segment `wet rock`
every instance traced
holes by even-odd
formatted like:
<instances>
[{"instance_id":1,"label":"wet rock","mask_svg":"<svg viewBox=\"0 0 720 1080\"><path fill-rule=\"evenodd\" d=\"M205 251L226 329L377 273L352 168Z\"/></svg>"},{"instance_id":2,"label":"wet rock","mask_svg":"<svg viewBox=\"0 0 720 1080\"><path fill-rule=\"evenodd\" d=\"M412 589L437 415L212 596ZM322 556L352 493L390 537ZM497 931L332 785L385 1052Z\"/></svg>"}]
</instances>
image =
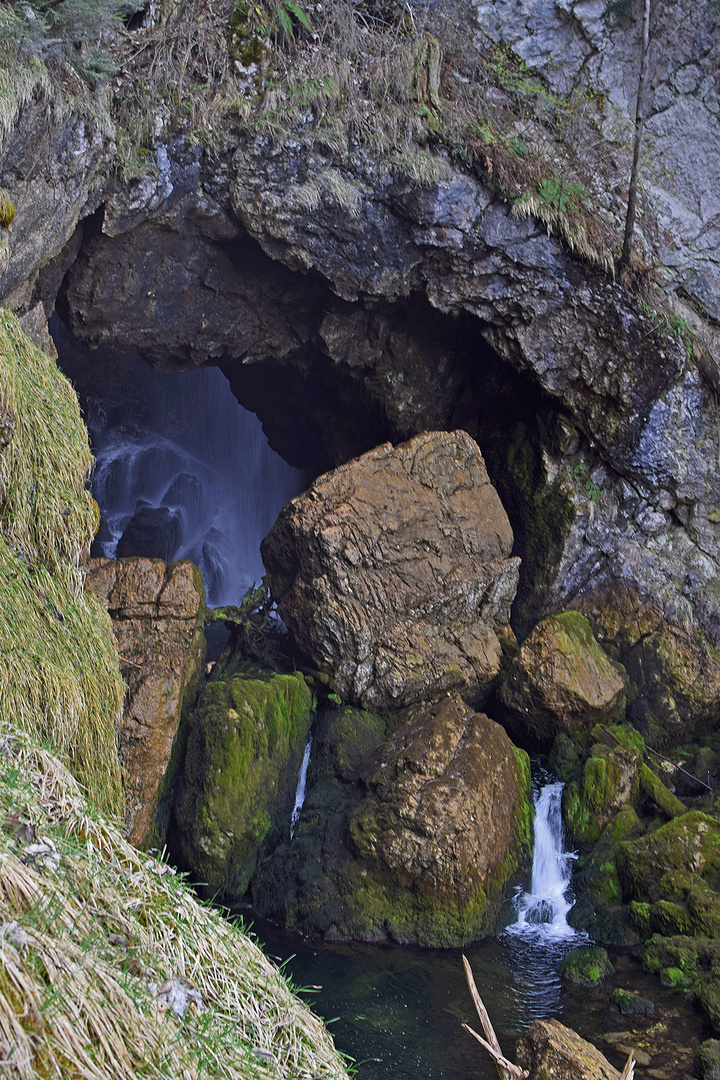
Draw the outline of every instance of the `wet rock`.
<instances>
[{"instance_id":1,"label":"wet rock","mask_svg":"<svg viewBox=\"0 0 720 1080\"><path fill-rule=\"evenodd\" d=\"M117 558L137 556L167 560L173 551L177 550L177 543L180 518L179 512L164 506L156 508L148 506L138 508L117 543Z\"/></svg>"},{"instance_id":2,"label":"wet rock","mask_svg":"<svg viewBox=\"0 0 720 1080\"><path fill-rule=\"evenodd\" d=\"M499 670L501 651L499 635L508 634L509 607L517 586L519 559L510 557L513 533L475 442L464 432L424 434L398 447L384 445L322 477L286 506L260 548L271 579L272 594L298 648L329 676L332 689L344 699L371 709L396 709L456 688L474 705L482 702Z\"/></svg>"},{"instance_id":3,"label":"wet rock","mask_svg":"<svg viewBox=\"0 0 720 1080\"><path fill-rule=\"evenodd\" d=\"M628 744L611 747L596 742L584 764L581 778L570 780L563 792L563 815L572 842L588 850L597 842L604 828L623 806L636 802L639 788L638 775L642 766L642 752L639 747Z\"/></svg>"},{"instance_id":4,"label":"wet rock","mask_svg":"<svg viewBox=\"0 0 720 1080\"><path fill-rule=\"evenodd\" d=\"M607 975L615 971L605 949L598 946L582 946L572 949L567 953L560 966L560 975L567 982L573 985L593 987L598 985Z\"/></svg>"},{"instance_id":5,"label":"wet rock","mask_svg":"<svg viewBox=\"0 0 720 1080\"><path fill-rule=\"evenodd\" d=\"M618 1008L622 1015L652 1015L655 1010L655 1005L651 1000L640 995L632 991L628 991L621 988L616 988L612 993L610 997L610 1002Z\"/></svg>"},{"instance_id":6,"label":"wet rock","mask_svg":"<svg viewBox=\"0 0 720 1080\"><path fill-rule=\"evenodd\" d=\"M634 584L627 581L593 587L578 602L579 609L587 616L604 648L624 664L629 684L628 718L643 735L649 746L660 748L686 743L689 737L712 728L720 700L720 667L715 650L710 647L702 634L692 633L667 619L660 604L643 595Z\"/></svg>"},{"instance_id":7,"label":"wet rock","mask_svg":"<svg viewBox=\"0 0 720 1080\"><path fill-rule=\"evenodd\" d=\"M314 712L314 697L301 674L278 674L262 669L245 670L241 662L231 661L226 665L217 665L199 697L196 706L182 721L186 741L183 768L176 782L172 852L181 867L190 871L194 879L202 884L208 896L242 897L264 849L287 837L299 768Z\"/></svg>"},{"instance_id":8,"label":"wet rock","mask_svg":"<svg viewBox=\"0 0 720 1080\"><path fill-rule=\"evenodd\" d=\"M512 728L535 743L549 743L560 731L569 734L593 727L596 723L613 723L622 719L625 707L624 672L609 659L598 644L586 619L576 611L567 611L541 621L524 642L500 689L499 696L504 709L503 718Z\"/></svg>"},{"instance_id":9,"label":"wet rock","mask_svg":"<svg viewBox=\"0 0 720 1080\"><path fill-rule=\"evenodd\" d=\"M529 1070L531 1080L540 1080L551 1077L555 1080L619 1080L620 1074L594 1046L557 1021L536 1020L522 1039L517 1042L516 1061L521 1068Z\"/></svg>"},{"instance_id":10,"label":"wet rock","mask_svg":"<svg viewBox=\"0 0 720 1080\"><path fill-rule=\"evenodd\" d=\"M204 591L200 571L188 560L167 564L159 560L142 559L114 560L96 557L89 564L86 588L97 596L110 612L127 690L119 741L119 750L126 777L127 808L126 827L130 841L140 848L162 834L162 824L155 824L155 815L184 704L193 698L204 660Z\"/></svg>"},{"instance_id":11,"label":"wet rock","mask_svg":"<svg viewBox=\"0 0 720 1080\"><path fill-rule=\"evenodd\" d=\"M393 935L398 940L444 944L472 940L492 931L510 877L527 867L531 845L531 815L528 802L529 764L526 754L515 749L502 728L483 714L467 715L460 703L447 699L436 706L420 710L398 730L381 752L381 760L368 782L369 793L350 821L349 834L354 852L373 867L368 870L367 911L378 921L394 922ZM410 908L405 914L395 906L393 893Z\"/></svg>"},{"instance_id":12,"label":"wet rock","mask_svg":"<svg viewBox=\"0 0 720 1080\"><path fill-rule=\"evenodd\" d=\"M469 716L461 701L449 698L432 707L423 708L393 732L392 719L348 707L325 714L313 744L306 799L292 843L279 848L253 881L253 901L257 909L306 933L337 939L384 940L440 946L461 945L493 930L509 878L528 866L531 844L531 817L526 756L513 748L503 730L483 715Z\"/></svg>"}]
</instances>

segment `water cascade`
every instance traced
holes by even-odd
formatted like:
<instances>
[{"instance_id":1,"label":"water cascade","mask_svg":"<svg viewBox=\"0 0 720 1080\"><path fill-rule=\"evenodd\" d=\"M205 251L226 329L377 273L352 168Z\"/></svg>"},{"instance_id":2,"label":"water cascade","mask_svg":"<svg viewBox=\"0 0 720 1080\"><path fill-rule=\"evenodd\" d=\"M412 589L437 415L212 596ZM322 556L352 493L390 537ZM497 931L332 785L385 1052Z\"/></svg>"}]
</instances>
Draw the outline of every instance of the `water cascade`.
<instances>
[{"instance_id":1,"label":"water cascade","mask_svg":"<svg viewBox=\"0 0 720 1080\"><path fill-rule=\"evenodd\" d=\"M290 831L291 838L293 837L295 830L304 802L305 797L306 781L312 743L312 735L310 735L306 745L299 775L293 811L291 816Z\"/></svg>"},{"instance_id":2,"label":"water cascade","mask_svg":"<svg viewBox=\"0 0 720 1080\"><path fill-rule=\"evenodd\" d=\"M560 1016L563 1010L562 986L558 971L561 960L570 949L588 941L587 935L573 930L567 921L567 915L573 905L569 890L574 853L565 851L561 811L562 784L544 774L535 788L535 828L531 885L529 891L519 891L515 898L516 921L508 927L503 937L513 973L514 991L514 1010L521 1027L529 1024L537 1017Z\"/></svg>"},{"instance_id":3,"label":"water cascade","mask_svg":"<svg viewBox=\"0 0 720 1080\"><path fill-rule=\"evenodd\" d=\"M139 358L93 356L91 363L85 362L80 348L62 327L54 328L61 364L76 384L85 413L96 461L92 492L101 510L102 522L93 553L111 557L136 554L172 559L190 558L202 569L209 606L238 603L249 587L259 582L264 572L258 547L285 503L305 486L304 472L292 468L270 449L258 418L238 404L224 375L216 367L178 373L155 373Z\"/></svg>"},{"instance_id":4,"label":"water cascade","mask_svg":"<svg viewBox=\"0 0 720 1080\"><path fill-rule=\"evenodd\" d=\"M535 829L531 886L530 891L520 893L516 899L517 922L507 929L510 934L531 933L549 940L574 937L576 933L567 923L567 915L572 906L572 900L568 899L572 861L578 856L563 850L564 842L561 809L562 782L547 783L537 792L535 800Z\"/></svg>"}]
</instances>

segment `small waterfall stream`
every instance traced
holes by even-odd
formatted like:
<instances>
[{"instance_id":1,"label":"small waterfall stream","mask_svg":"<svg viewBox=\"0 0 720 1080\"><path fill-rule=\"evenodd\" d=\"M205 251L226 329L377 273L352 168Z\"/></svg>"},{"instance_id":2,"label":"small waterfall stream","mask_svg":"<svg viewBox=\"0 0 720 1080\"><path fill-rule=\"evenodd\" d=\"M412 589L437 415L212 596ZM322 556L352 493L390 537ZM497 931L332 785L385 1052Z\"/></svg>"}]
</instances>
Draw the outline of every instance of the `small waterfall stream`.
<instances>
[{"instance_id":1,"label":"small waterfall stream","mask_svg":"<svg viewBox=\"0 0 720 1080\"><path fill-rule=\"evenodd\" d=\"M567 915L572 906L572 900L568 898L572 861L577 857L574 853L565 851L561 811L562 782L550 782L538 790L535 800L535 829L531 886L530 891L519 894L515 902L518 920L506 931L511 934L533 934L549 940L576 937L576 932L567 924Z\"/></svg>"},{"instance_id":2,"label":"small waterfall stream","mask_svg":"<svg viewBox=\"0 0 720 1080\"><path fill-rule=\"evenodd\" d=\"M310 735L306 744L303 758L299 774L294 806L291 817L290 828L290 833L291 839L294 835L295 829L304 803L307 774L312 744L312 735Z\"/></svg>"}]
</instances>

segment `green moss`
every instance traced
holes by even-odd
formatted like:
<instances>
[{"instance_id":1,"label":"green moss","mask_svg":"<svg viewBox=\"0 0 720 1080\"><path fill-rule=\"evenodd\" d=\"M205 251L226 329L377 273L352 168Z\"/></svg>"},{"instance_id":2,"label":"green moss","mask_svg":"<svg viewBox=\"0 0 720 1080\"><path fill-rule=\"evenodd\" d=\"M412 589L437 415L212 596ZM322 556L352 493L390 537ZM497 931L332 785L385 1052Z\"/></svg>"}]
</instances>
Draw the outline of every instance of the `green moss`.
<instances>
[{"instance_id":1,"label":"green moss","mask_svg":"<svg viewBox=\"0 0 720 1080\"><path fill-rule=\"evenodd\" d=\"M692 811L672 820L655 831L639 839L620 843L618 850L618 865L626 894L632 899L655 901L667 899L683 901L689 888L702 877L714 884L720 872L720 823L699 811Z\"/></svg>"},{"instance_id":2,"label":"green moss","mask_svg":"<svg viewBox=\"0 0 720 1080\"><path fill-rule=\"evenodd\" d=\"M298 768L313 715L314 699L302 675L267 673L263 679L236 673L209 683L186 722L189 729L181 795L176 810L181 836L182 860L211 890L237 896L244 894L258 858L258 850L273 828L283 833L289 820Z\"/></svg>"},{"instance_id":3,"label":"green moss","mask_svg":"<svg viewBox=\"0 0 720 1080\"><path fill-rule=\"evenodd\" d=\"M605 949L599 946L581 947L570 950L563 960L560 967L560 975L565 981L574 985L587 986L595 986L606 976L615 970Z\"/></svg>"},{"instance_id":4,"label":"green moss","mask_svg":"<svg viewBox=\"0 0 720 1080\"><path fill-rule=\"evenodd\" d=\"M644 763L639 772L640 790L647 800L668 818L675 818L687 813L687 808L662 782L659 777Z\"/></svg>"},{"instance_id":5,"label":"green moss","mask_svg":"<svg viewBox=\"0 0 720 1080\"><path fill-rule=\"evenodd\" d=\"M97 508L84 484L92 459L75 392L52 360L28 341L14 316L0 310L0 406L15 417L14 431L8 445L0 449L0 718L23 728L37 741L49 745L87 789L91 798L100 808L117 815L123 811L123 797L116 742L124 691L113 632L107 613L94 596L84 594L81 566L97 527Z\"/></svg>"},{"instance_id":6,"label":"green moss","mask_svg":"<svg viewBox=\"0 0 720 1080\"><path fill-rule=\"evenodd\" d=\"M16 211L10 193L4 188L0 188L0 228L8 229L14 220Z\"/></svg>"}]
</instances>

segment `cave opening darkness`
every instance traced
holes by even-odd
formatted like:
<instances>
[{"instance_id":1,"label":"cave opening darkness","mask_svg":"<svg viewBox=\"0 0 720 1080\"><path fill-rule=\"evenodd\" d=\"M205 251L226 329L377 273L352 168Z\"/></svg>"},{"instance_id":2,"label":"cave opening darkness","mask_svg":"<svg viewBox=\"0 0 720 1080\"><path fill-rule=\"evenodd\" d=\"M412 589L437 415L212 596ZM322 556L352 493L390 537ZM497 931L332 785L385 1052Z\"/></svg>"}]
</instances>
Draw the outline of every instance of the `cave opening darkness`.
<instances>
[{"instance_id":1,"label":"cave opening darkness","mask_svg":"<svg viewBox=\"0 0 720 1080\"><path fill-rule=\"evenodd\" d=\"M38 291L48 307L48 292L57 293L53 331L60 345L61 363L75 383L92 434L93 415L107 425L123 413L142 418L161 407L162 395L154 389L148 401L148 382L137 367L140 356L154 372L186 372L208 367L219 367L239 404L259 418L270 447L296 472L293 478L265 475L259 490L278 484L278 497L285 501L322 473L388 440L397 443L425 430L465 429L478 442L515 534L514 552L524 560L511 625L520 638L529 631L545 601L546 590L560 554L564 508L561 495L548 490L543 454L555 454L568 424L558 406L527 373L517 371L483 340L481 321L468 314L456 317L437 312L421 294L391 302L365 297L353 302L337 298L318 274L294 272L269 258L248 235L217 239L199 230L194 236L147 223L113 237L102 233L103 208L82 223L78 233L40 278ZM132 529L119 548L118 554L191 555L177 543L177 522L171 513L154 517L155 548L134 544ZM204 419L208 441L217 446L217 414ZM186 414L202 407L190 380ZM104 519L95 549L107 552L108 521Z\"/></svg>"}]
</instances>

